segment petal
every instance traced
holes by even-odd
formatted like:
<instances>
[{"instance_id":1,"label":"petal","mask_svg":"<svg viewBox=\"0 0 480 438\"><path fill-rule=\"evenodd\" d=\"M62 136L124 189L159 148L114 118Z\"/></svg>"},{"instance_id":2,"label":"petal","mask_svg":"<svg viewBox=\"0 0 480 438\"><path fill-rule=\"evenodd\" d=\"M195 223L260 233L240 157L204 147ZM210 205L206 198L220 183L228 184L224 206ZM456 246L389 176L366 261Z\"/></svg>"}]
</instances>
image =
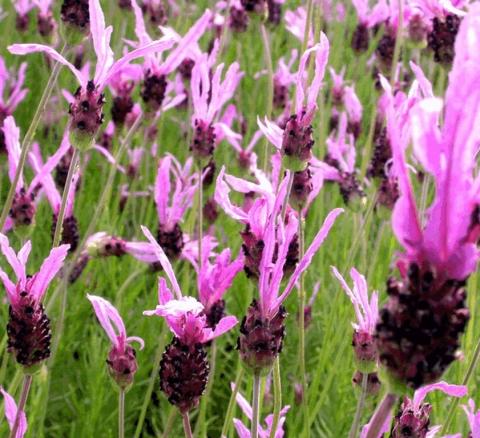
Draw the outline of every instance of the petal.
<instances>
[{"instance_id":1,"label":"petal","mask_svg":"<svg viewBox=\"0 0 480 438\"><path fill-rule=\"evenodd\" d=\"M445 381L441 381L436 383L424 386L415 391L413 399L413 403L414 407L418 410L423 402L427 394L435 390L439 390L446 394L450 396L457 397L462 397L466 395L468 391L467 387L463 385L459 385L449 384Z\"/></svg>"},{"instance_id":2,"label":"petal","mask_svg":"<svg viewBox=\"0 0 480 438\"><path fill-rule=\"evenodd\" d=\"M17 414L18 409L15 401L12 396L8 393L0 386L0 391L4 398L4 402L5 416L9 425L11 431L12 427L13 428ZM19 418L19 422L15 438L23 438L26 432L27 428L27 421L26 416L24 411L21 411Z\"/></svg>"}]
</instances>

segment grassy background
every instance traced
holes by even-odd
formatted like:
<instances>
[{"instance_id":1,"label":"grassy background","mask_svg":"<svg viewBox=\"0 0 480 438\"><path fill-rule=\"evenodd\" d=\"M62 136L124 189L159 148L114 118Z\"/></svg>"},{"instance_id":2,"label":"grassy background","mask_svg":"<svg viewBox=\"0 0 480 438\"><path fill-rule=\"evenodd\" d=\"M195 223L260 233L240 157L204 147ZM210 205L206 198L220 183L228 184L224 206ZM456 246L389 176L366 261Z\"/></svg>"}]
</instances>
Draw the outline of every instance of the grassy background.
<instances>
[{"instance_id":1,"label":"grassy background","mask_svg":"<svg viewBox=\"0 0 480 438\"><path fill-rule=\"evenodd\" d=\"M35 378L27 408L30 437L114 437L117 432L117 394L108 377L105 362L109 344L85 296L87 292L104 296L115 304L124 318L129 334L143 337L147 347L138 353L139 370L133 387L127 395L126 436L133 437L142 406L148 406L142 436L160 436L169 420L174 422L171 437L182 436L180 416L171 417L172 408L158 388L158 378L154 373L154 392L150 400L144 398L154 368L158 362L158 355L171 337L162 319L142 317L142 310L155 308L157 275L132 257L120 258L99 259L91 261L79 281L68 287L68 304L64 329L56 359L51 369L44 368ZM383 301L385 280L392 271L392 260L397 247L388 219L362 211L347 210L338 220L306 275L305 285L309 295L317 281L321 281L321 290L314 304L312 322L307 332L307 361L311 430L314 437L346 437L353 418L358 394L351 382L354 368L351 344L353 308L329 270L334 264L344 273L353 265L367 276L370 288L379 290ZM238 59L245 74L234 100L247 122L247 142L256 128L256 116L266 113L267 78L254 79L253 75L264 67L263 52L258 24L252 21L247 34L229 35L224 60L227 64ZM346 65L346 79L353 80L364 107L363 132L357 144L358 165L361 164L373 106L377 96L367 62L369 54L357 58L348 46L356 19L348 3L346 22L328 22L326 29L331 45L329 65L337 70ZM25 60L29 62L26 85L30 91L14 116L25 134L48 77L49 66L42 55L32 55L25 59L13 57L6 52L6 45L15 42L40 42L33 21L27 34L16 33L12 7L8 2L5 7L9 15L0 25L2 32L0 52L9 67L16 67ZM238 327L218 340L213 390L207 404L208 437L219 437L230 394L230 385L239 366L236 344ZM144 240L140 230L141 223L155 231L157 222L153 199L131 199L123 213L118 212L119 187L127 177L117 174L110 199L95 228L130 239ZM294 292L285 304L289 313L284 351L281 356L283 401L291 406L285 428L288 437L301 436L303 421L300 408L294 401L294 384L300 381L297 357L298 335L296 327L297 299ZM106 179L109 165L94 151L85 167L74 210L82 231L86 231ZM188 155L188 110L173 110L164 115L159 125L159 153L171 152L182 159ZM444 378L453 384L462 380L480 334L477 318L477 278L475 274L469 281L469 301L472 317L463 340L465 358L451 366ZM43 201L37 213L29 271L34 273L51 248L51 210ZM307 245L329 211L343 204L336 185L327 184L313 205L307 219ZM241 319L257 288L241 273L226 296L228 312ZM103 2L107 22L114 25L113 44L118 54L122 37L133 38L133 14L120 11L113 0ZM40 128L36 136L45 157L57 148L67 120L67 104L59 97L60 122L46 135ZM300 49L300 42L280 26L270 29L274 66L281 55L289 57L292 48ZM215 228L222 247L231 246L236 255L240 246L239 225L222 214ZM314 123L315 154L322 157L330 109L325 86L320 110ZM204 1L197 4L179 2L183 13L168 23L183 33L206 5ZM186 262L177 262L174 267L185 294L196 295L195 272ZM218 170L225 162L230 173L241 175L229 145L221 143L215 153ZM446 397L434 393L428 397L433 406L431 424L443 423L450 401ZM154 182L156 169L152 160L143 160L141 176L131 183L133 189L143 189ZM3 387L11 388L17 399L20 389L14 385L15 365L11 359L3 359ZM77 85L65 68L60 77L59 87L74 91ZM8 184L5 155L0 160L4 171L0 181L0 199L5 199ZM423 55L422 63L433 80L441 76L428 55ZM466 431L466 419L459 408L451 431ZM478 378L476 372L469 384L469 394L477 401ZM140 132L132 140L131 147L150 147ZM362 420L367 421L378 400L370 397ZM184 230L193 230L195 205L186 217ZM251 377L247 375L242 384L242 392L250 399ZM0 307L0 325L5 327L8 315L7 303ZM49 315L55 328L60 306L58 299ZM273 410L270 396L263 405L265 415ZM367 190L369 206L374 196L374 188ZM11 244L18 249L20 241L11 234ZM6 437L6 423L1 421L0 433ZM60 2L55 2L55 17L59 16ZM197 415L194 411L191 422L195 425ZM111 117L107 103L106 122ZM443 95L440 83L437 94ZM202 39L204 48L209 37ZM235 436L232 426L229 436Z\"/></svg>"}]
</instances>

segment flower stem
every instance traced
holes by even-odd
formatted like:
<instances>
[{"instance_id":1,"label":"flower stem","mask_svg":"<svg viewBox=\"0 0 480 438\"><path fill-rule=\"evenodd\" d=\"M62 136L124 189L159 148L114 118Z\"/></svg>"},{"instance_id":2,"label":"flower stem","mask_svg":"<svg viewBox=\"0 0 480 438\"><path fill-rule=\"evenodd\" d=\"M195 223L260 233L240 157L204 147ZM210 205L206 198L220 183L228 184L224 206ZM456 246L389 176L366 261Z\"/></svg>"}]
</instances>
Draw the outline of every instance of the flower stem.
<instances>
[{"instance_id":1,"label":"flower stem","mask_svg":"<svg viewBox=\"0 0 480 438\"><path fill-rule=\"evenodd\" d=\"M23 169L25 165L26 159L32 143L35 133L48 101L51 95L58 78L59 73L62 66L59 62L56 62L43 93L30 125L22 141L21 150L19 161L14 178L8 192L0 217L0 231L3 230L5 223L12 205L15 193L20 177L23 173ZM65 42L60 53L63 55L66 49L67 45Z\"/></svg>"},{"instance_id":2,"label":"flower stem","mask_svg":"<svg viewBox=\"0 0 480 438\"><path fill-rule=\"evenodd\" d=\"M235 385L230 398L225 417L224 423L222 428L221 437L226 437L229 431L233 415L236 399L239 389L244 373L244 369L241 365L237 371L237 373L235 381Z\"/></svg>"},{"instance_id":3,"label":"flower stem","mask_svg":"<svg viewBox=\"0 0 480 438\"><path fill-rule=\"evenodd\" d=\"M118 418L118 434L119 438L124 438L125 436L124 424L125 412L125 391L124 389L120 389L119 395Z\"/></svg>"},{"instance_id":4,"label":"flower stem","mask_svg":"<svg viewBox=\"0 0 480 438\"><path fill-rule=\"evenodd\" d=\"M298 360L300 367L300 371L303 394L302 402L304 415L304 423L307 427L305 436L310 437L309 419L308 402L308 391L306 374L305 351L305 301L304 276L302 273L299 279L299 292L298 296L299 302L299 316L298 320L299 324L298 331L299 329L299 343ZM299 210L299 261L303 258L305 250L305 222L300 208Z\"/></svg>"},{"instance_id":5,"label":"flower stem","mask_svg":"<svg viewBox=\"0 0 480 438\"><path fill-rule=\"evenodd\" d=\"M307 49L310 37L311 24L312 20L313 10L313 0L307 0L307 13L305 25L304 34L302 44L302 50L300 56L304 55L303 54Z\"/></svg>"},{"instance_id":6,"label":"flower stem","mask_svg":"<svg viewBox=\"0 0 480 438\"><path fill-rule=\"evenodd\" d=\"M370 421L368 430L366 438L378 438L381 430L397 399L397 397L395 394L387 393L378 406Z\"/></svg>"},{"instance_id":7,"label":"flower stem","mask_svg":"<svg viewBox=\"0 0 480 438\"><path fill-rule=\"evenodd\" d=\"M27 401L32 381L32 375L28 374L24 374L23 385L20 400L18 404L17 411L12 429L11 428L10 438L14 438L17 436L17 432L20 422L21 412L25 410L26 401Z\"/></svg>"},{"instance_id":8,"label":"flower stem","mask_svg":"<svg viewBox=\"0 0 480 438\"><path fill-rule=\"evenodd\" d=\"M202 171L202 167L199 163L198 170L198 185L199 183L198 192L198 259L199 269L202 269L202 257L203 223L203 184Z\"/></svg>"},{"instance_id":9,"label":"flower stem","mask_svg":"<svg viewBox=\"0 0 480 438\"><path fill-rule=\"evenodd\" d=\"M359 397L353 422L349 434L349 438L356 438L365 402L367 390L368 380L368 373L362 373L361 392Z\"/></svg>"},{"instance_id":10,"label":"flower stem","mask_svg":"<svg viewBox=\"0 0 480 438\"><path fill-rule=\"evenodd\" d=\"M390 76L391 74L390 80L390 84L393 88L395 81L395 74L400 55L401 50L403 42L403 38L404 6L404 0L398 0L398 5L399 9L397 33L396 34L394 50L392 62Z\"/></svg>"},{"instance_id":11,"label":"flower stem","mask_svg":"<svg viewBox=\"0 0 480 438\"><path fill-rule=\"evenodd\" d=\"M282 405L282 391L280 369L280 360L278 355L273 366L273 378L274 400L274 408L272 426L269 438L275 438L280 417L280 413Z\"/></svg>"},{"instance_id":12,"label":"flower stem","mask_svg":"<svg viewBox=\"0 0 480 438\"><path fill-rule=\"evenodd\" d=\"M260 385L261 381L259 373L255 373L253 377L253 392L252 409L251 432L250 438L258 438L258 430L260 411L259 413L260 397Z\"/></svg>"},{"instance_id":13,"label":"flower stem","mask_svg":"<svg viewBox=\"0 0 480 438\"><path fill-rule=\"evenodd\" d=\"M186 413L182 414L183 420L183 424L185 435L186 438L193 438L193 436L190 423L189 416L188 412L184 412Z\"/></svg>"},{"instance_id":14,"label":"flower stem","mask_svg":"<svg viewBox=\"0 0 480 438\"><path fill-rule=\"evenodd\" d=\"M274 89L274 75L271 51L270 46L270 41L268 36L267 29L262 21L261 26L261 32L264 49L264 56L267 69L268 79L267 99L266 114L267 118L270 119L272 114L273 107ZM263 171L266 172L270 158L270 145L268 139L265 138Z\"/></svg>"},{"instance_id":15,"label":"flower stem","mask_svg":"<svg viewBox=\"0 0 480 438\"><path fill-rule=\"evenodd\" d=\"M480 338L476 346L472 359L470 362L462 382L462 385L467 385L474 371L477 367L480 356ZM450 405L449 411L446 420L443 425L440 432L441 435L446 434L452 421L457 407L460 401L460 398L455 398Z\"/></svg>"},{"instance_id":16,"label":"flower stem","mask_svg":"<svg viewBox=\"0 0 480 438\"><path fill-rule=\"evenodd\" d=\"M79 148L74 148L73 156L70 163L66 181L62 195L61 204L56 223L53 241L52 247L54 248L59 245L62 237L63 228L63 224L65 216L65 212L67 204L68 196L70 189L72 183L73 177L80 153Z\"/></svg>"}]
</instances>

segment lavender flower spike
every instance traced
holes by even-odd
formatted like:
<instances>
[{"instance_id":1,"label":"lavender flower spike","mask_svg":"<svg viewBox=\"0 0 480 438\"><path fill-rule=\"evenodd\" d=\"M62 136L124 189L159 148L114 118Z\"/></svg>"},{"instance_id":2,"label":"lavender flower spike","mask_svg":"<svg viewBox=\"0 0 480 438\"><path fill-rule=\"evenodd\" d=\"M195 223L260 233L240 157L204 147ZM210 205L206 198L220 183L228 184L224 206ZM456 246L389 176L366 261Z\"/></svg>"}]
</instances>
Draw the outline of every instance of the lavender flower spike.
<instances>
[{"instance_id":1,"label":"lavender flower spike","mask_svg":"<svg viewBox=\"0 0 480 438\"><path fill-rule=\"evenodd\" d=\"M135 341L139 343L141 351L144 347L144 342L142 338L138 337L127 337L124 323L116 308L109 302L102 297L87 294L87 297L92 304L99 322L105 331L112 344L112 348L109 353L107 361L109 372L111 376L122 390L127 389L132 383L138 366L135 351L130 344Z\"/></svg>"},{"instance_id":2,"label":"lavender flower spike","mask_svg":"<svg viewBox=\"0 0 480 438\"><path fill-rule=\"evenodd\" d=\"M159 278L158 295L159 304L155 310L145 311L144 315L150 316L155 315L164 317L170 329L174 335L172 342L167 346L162 358L160 366L160 383L162 391L167 395L169 402L177 407L180 411L184 415L197 406L207 384L209 371L209 366L204 344L225 333L237 324L237 319L231 315L221 318L214 329L208 327L203 305L194 298L183 296L169 260L160 246L147 228L142 226L142 231L150 242L170 282L176 297L175 299L164 278Z\"/></svg>"},{"instance_id":3,"label":"lavender flower spike","mask_svg":"<svg viewBox=\"0 0 480 438\"><path fill-rule=\"evenodd\" d=\"M26 265L31 249L31 241L27 242L16 255L11 247L7 237L0 233L0 248L15 274L17 279L16 283L12 282L5 272L0 269L0 278L4 285L9 303L9 321L7 326L8 342L8 351L13 353L18 363L30 370L33 366L48 358L50 354L50 322L44 311L41 301L50 283L61 268L68 251L70 245L63 245L52 249L49 255L42 264L38 273L27 277L26 270Z\"/></svg>"},{"instance_id":4,"label":"lavender flower spike","mask_svg":"<svg viewBox=\"0 0 480 438\"><path fill-rule=\"evenodd\" d=\"M110 44L110 39L113 30L112 26L105 27L105 19L99 0L89 0L90 24L93 45L97 59L94 77L90 81L85 76L60 54L49 46L37 44L13 44L8 47L10 53L21 55L37 52L43 52L62 64L68 67L78 80L80 86L75 94L75 100L70 106L71 122L71 140L73 145L84 149L89 148L103 120L102 110L104 102L104 97L102 92L110 78L117 74L124 66L134 59L145 56L150 53L164 50L174 44L171 39L165 38L146 44L126 54L115 62Z\"/></svg>"}]
</instances>

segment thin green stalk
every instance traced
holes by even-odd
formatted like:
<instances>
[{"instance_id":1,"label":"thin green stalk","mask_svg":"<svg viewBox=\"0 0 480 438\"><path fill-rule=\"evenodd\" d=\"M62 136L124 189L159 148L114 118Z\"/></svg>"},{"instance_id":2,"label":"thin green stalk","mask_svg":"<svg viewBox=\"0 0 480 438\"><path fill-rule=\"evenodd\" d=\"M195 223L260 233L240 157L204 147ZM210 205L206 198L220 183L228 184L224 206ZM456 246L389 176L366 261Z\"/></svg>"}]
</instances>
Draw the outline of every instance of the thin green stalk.
<instances>
[{"instance_id":1,"label":"thin green stalk","mask_svg":"<svg viewBox=\"0 0 480 438\"><path fill-rule=\"evenodd\" d=\"M380 431L392 409L398 397L395 394L387 393L378 406L370 421L370 425L367 433L365 438L376 438L380 435Z\"/></svg>"},{"instance_id":2,"label":"thin green stalk","mask_svg":"<svg viewBox=\"0 0 480 438\"><path fill-rule=\"evenodd\" d=\"M471 362L470 362L462 382L462 385L467 385L474 371L477 367L480 356L480 338L474 352ZM440 435L446 434L452 421L457 407L460 401L460 398L454 398L450 405L446 421L444 423L441 429Z\"/></svg>"},{"instance_id":3,"label":"thin green stalk","mask_svg":"<svg viewBox=\"0 0 480 438\"><path fill-rule=\"evenodd\" d=\"M349 434L349 438L356 438L357 436L359 426L364 407L367 392L368 380L368 373L362 373L361 392L359 397L353 422Z\"/></svg>"},{"instance_id":4,"label":"thin green stalk","mask_svg":"<svg viewBox=\"0 0 480 438\"><path fill-rule=\"evenodd\" d=\"M58 246L61 240L63 229L63 223L65 216L65 212L67 204L68 196L70 189L72 183L73 177L80 153L79 148L74 148L73 156L70 163L66 181L63 192L62 196L60 209L57 217L52 247L54 248Z\"/></svg>"},{"instance_id":5,"label":"thin green stalk","mask_svg":"<svg viewBox=\"0 0 480 438\"><path fill-rule=\"evenodd\" d=\"M362 160L359 177L361 182L365 177L367 172L368 164L371 158L371 154L375 132L377 113L378 110L376 102L372 102L372 108L371 117L369 130L368 134L362 154Z\"/></svg>"},{"instance_id":6,"label":"thin green stalk","mask_svg":"<svg viewBox=\"0 0 480 438\"><path fill-rule=\"evenodd\" d=\"M162 436L162 438L169 438L171 435L171 431L173 427L174 423L177 413L178 412L176 408L170 407L170 412L168 416L167 421L164 432Z\"/></svg>"},{"instance_id":7,"label":"thin green stalk","mask_svg":"<svg viewBox=\"0 0 480 438\"><path fill-rule=\"evenodd\" d=\"M37 128L46 105L51 95L59 74L62 64L56 62L40 100L31 123L23 139L21 147L21 152L17 168L0 216L0 230L3 230L7 218L12 205L15 193L20 177L23 173L24 166ZM60 53L63 55L67 46L65 42Z\"/></svg>"},{"instance_id":8,"label":"thin green stalk","mask_svg":"<svg viewBox=\"0 0 480 438\"><path fill-rule=\"evenodd\" d=\"M74 254L72 256L69 264L64 273L65 278L69 277L77 261L85 246L85 244L88 238L93 232L101 216L111 192L116 171L116 166L111 166L101 195L86 231L82 240ZM140 113L136 120L131 127L115 155L115 162L120 162L120 160L133 135L141 124L144 116ZM47 313L49 313L61 288L61 283L55 290L46 303L46 307Z\"/></svg>"},{"instance_id":9,"label":"thin green stalk","mask_svg":"<svg viewBox=\"0 0 480 438\"><path fill-rule=\"evenodd\" d=\"M264 56L267 69L268 79L266 115L269 120L272 114L274 93L274 76L272 58L269 39L268 35L267 30L263 22L262 22L260 27L261 29L262 40L264 48ZM264 139L264 158L263 169L266 173L270 159L270 145L268 139Z\"/></svg>"},{"instance_id":10,"label":"thin green stalk","mask_svg":"<svg viewBox=\"0 0 480 438\"><path fill-rule=\"evenodd\" d=\"M193 434L191 428L188 411L187 413L186 411L183 415L182 413L183 424L185 435L186 438L193 438Z\"/></svg>"},{"instance_id":11,"label":"thin green stalk","mask_svg":"<svg viewBox=\"0 0 480 438\"><path fill-rule=\"evenodd\" d=\"M272 426L269 438L275 438L278 425L280 417L280 413L282 406L282 388L281 383L280 364L280 360L278 355L273 366L273 380L274 402L274 406Z\"/></svg>"},{"instance_id":12,"label":"thin green stalk","mask_svg":"<svg viewBox=\"0 0 480 438\"><path fill-rule=\"evenodd\" d=\"M260 385L261 381L259 373L255 373L253 377L253 390L252 409L251 432L251 438L258 438L258 430L260 411L259 413L260 395Z\"/></svg>"},{"instance_id":13,"label":"thin green stalk","mask_svg":"<svg viewBox=\"0 0 480 438\"><path fill-rule=\"evenodd\" d=\"M393 56L390 75L391 75L390 79L390 83L393 88L395 81L395 74L399 60L402 47L403 43L403 32L404 0L398 0L399 11L398 14L398 24L396 36Z\"/></svg>"},{"instance_id":14,"label":"thin green stalk","mask_svg":"<svg viewBox=\"0 0 480 438\"><path fill-rule=\"evenodd\" d=\"M124 438L125 436L124 424L125 414L125 391L124 389L120 389L119 393L118 420L118 434L119 438Z\"/></svg>"},{"instance_id":15,"label":"thin green stalk","mask_svg":"<svg viewBox=\"0 0 480 438\"><path fill-rule=\"evenodd\" d=\"M143 426L153 390L160 366L160 362L165 346L163 341L165 334L167 330L167 326L163 324L161 336L161 341L158 346L155 354L154 365L151 372L147 388L145 392L144 400L142 406L139 417L137 421L137 426L135 431L134 438L139 438L142 432Z\"/></svg>"},{"instance_id":16,"label":"thin green stalk","mask_svg":"<svg viewBox=\"0 0 480 438\"><path fill-rule=\"evenodd\" d=\"M305 26L303 39L302 44L302 48L300 56L305 52L308 46L310 35L311 26L313 11L313 0L307 0L307 13Z\"/></svg>"},{"instance_id":17,"label":"thin green stalk","mask_svg":"<svg viewBox=\"0 0 480 438\"><path fill-rule=\"evenodd\" d=\"M21 413L25 410L26 401L27 401L32 381L32 375L28 374L24 374L23 385L20 400L18 404L17 411L12 429L11 428L10 438L16 438L17 432L19 426Z\"/></svg>"},{"instance_id":18,"label":"thin green stalk","mask_svg":"<svg viewBox=\"0 0 480 438\"><path fill-rule=\"evenodd\" d=\"M308 397L308 392L306 372L305 353L305 301L304 276L302 273L299 279L299 292L298 296L299 304L299 316L298 320L299 326L298 328L299 332L299 342L298 359L300 367L300 371L303 394L302 404L304 416L304 423L307 427L305 434L306 438L310 436L309 420ZM299 215L300 219L299 224L299 261L303 258L305 251L305 222L300 209L299 209Z\"/></svg>"},{"instance_id":19,"label":"thin green stalk","mask_svg":"<svg viewBox=\"0 0 480 438\"><path fill-rule=\"evenodd\" d=\"M240 365L238 369L233 390L231 394L221 433L221 437L227 437L231 424L233 416L236 401L236 397L238 393L240 385L242 381L244 374L244 368Z\"/></svg>"}]
</instances>

